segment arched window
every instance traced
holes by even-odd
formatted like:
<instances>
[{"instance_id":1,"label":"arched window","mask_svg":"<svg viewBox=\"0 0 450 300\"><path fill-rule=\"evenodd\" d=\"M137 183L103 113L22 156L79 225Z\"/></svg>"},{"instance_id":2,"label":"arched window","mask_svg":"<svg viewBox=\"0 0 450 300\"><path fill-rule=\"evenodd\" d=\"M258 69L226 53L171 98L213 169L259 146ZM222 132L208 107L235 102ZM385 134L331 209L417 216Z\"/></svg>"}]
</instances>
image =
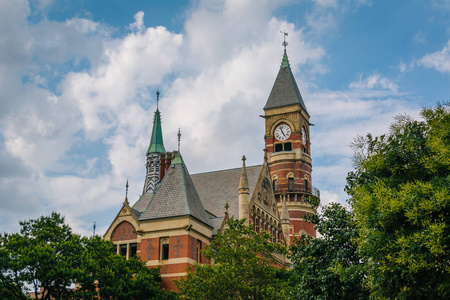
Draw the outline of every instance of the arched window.
<instances>
[{"instance_id":1,"label":"arched window","mask_svg":"<svg viewBox=\"0 0 450 300\"><path fill-rule=\"evenodd\" d=\"M288 178L288 192L293 192L294 190L294 178Z\"/></svg>"}]
</instances>

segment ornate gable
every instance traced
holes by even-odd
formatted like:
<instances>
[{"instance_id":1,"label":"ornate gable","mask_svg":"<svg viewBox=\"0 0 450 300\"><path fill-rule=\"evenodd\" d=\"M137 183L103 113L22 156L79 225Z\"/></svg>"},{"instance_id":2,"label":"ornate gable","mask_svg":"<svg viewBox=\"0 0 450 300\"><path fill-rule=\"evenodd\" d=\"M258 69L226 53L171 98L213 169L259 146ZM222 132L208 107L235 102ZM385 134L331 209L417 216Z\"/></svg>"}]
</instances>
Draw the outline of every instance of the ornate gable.
<instances>
[{"instance_id":1,"label":"ornate gable","mask_svg":"<svg viewBox=\"0 0 450 300\"><path fill-rule=\"evenodd\" d=\"M129 225L133 226L136 233L140 231L140 224L138 220L139 215L137 211L130 207L130 206L127 199L125 199L125 202L113 221L104 235L104 239L111 240L113 236L113 234L118 226L121 225L128 223Z\"/></svg>"},{"instance_id":2,"label":"ornate gable","mask_svg":"<svg viewBox=\"0 0 450 300\"><path fill-rule=\"evenodd\" d=\"M278 212L277 205L270 177L270 173L266 160L261 168L261 170L251 196L249 205L250 207L250 211L253 212L258 209L264 211L271 216L275 220L279 221L280 220Z\"/></svg>"}]
</instances>

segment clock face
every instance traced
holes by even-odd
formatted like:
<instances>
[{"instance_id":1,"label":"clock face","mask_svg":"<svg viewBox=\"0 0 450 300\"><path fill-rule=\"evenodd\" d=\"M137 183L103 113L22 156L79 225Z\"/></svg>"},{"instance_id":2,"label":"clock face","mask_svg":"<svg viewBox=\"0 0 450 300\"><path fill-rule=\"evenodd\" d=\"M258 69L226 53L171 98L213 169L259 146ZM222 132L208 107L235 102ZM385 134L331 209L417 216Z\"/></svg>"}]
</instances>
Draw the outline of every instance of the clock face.
<instances>
[{"instance_id":1,"label":"clock face","mask_svg":"<svg viewBox=\"0 0 450 300\"><path fill-rule=\"evenodd\" d=\"M291 134L291 130L289 126L284 124L282 124L275 129L274 134L275 138L280 141L284 141L288 139L289 138Z\"/></svg>"},{"instance_id":2,"label":"clock face","mask_svg":"<svg viewBox=\"0 0 450 300\"><path fill-rule=\"evenodd\" d=\"M302 142L305 146L306 144L306 139L307 141L306 135L306 131L304 127L302 127Z\"/></svg>"}]
</instances>

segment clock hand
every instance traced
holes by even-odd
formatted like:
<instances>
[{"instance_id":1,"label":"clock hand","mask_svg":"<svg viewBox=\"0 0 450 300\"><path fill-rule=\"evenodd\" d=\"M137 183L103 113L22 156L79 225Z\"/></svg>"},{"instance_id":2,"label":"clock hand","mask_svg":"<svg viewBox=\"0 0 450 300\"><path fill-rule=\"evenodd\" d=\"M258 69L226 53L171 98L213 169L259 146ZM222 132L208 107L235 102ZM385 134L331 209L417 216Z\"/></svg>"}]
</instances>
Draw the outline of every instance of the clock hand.
<instances>
[{"instance_id":1,"label":"clock hand","mask_svg":"<svg viewBox=\"0 0 450 300\"><path fill-rule=\"evenodd\" d=\"M282 128L280 128L280 130L284 137L286 137L285 133L284 133Z\"/></svg>"}]
</instances>

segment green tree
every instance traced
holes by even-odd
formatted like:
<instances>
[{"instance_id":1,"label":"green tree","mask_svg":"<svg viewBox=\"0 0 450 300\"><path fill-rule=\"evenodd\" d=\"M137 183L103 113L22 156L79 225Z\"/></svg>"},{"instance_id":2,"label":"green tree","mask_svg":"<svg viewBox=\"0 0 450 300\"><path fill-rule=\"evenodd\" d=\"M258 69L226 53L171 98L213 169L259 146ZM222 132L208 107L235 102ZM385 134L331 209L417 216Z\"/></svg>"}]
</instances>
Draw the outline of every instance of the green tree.
<instances>
[{"instance_id":1,"label":"green tree","mask_svg":"<svg viewBox=\"0 0 450 300\"><path fill-rule=\"evenodd\" d=\"M182 297L189 299L286 299L286 283L277 277L277 269L271 264L276 263L276 255L282 255L286 253L286 247L280 244L270 242L271 236L267 231L257 235L251 226L245 226L242 220L236 220L232 218L227 223L227 228L218 233L211 245L203 253L205 257L212 260L214 264L197 264L188 271L187 275L176 283Z\"/></svg>"},{"instance_id":2,"label":"green tree","mask_svg":"<svg viewBox=\"0 0 450 300\"><path fill-rule=\"evenodd\" d=\"M0 295L2 299L26 299L26 295L30 290L36 293L39 299L96 299L100 297L104 299L168 299L174 294L167 294L159 289L160 278L159 269L148 269L143 262L135 258L127 260L114 252L115 246L109 241L105 241L98 237L88 238L74 234L68 225L64 223L64 218L57 213L52 213L51 216L44 216L34 220L20 222L21 228L19 233L0 235Z\"/></svg>"},{"instance_id":3,"label":"green tree","mask_svg":"<svg viewBox=\"0 0 450 300\"><path fill-rule=\"evenodd\" d=\"M27 285L31 286L36 294L43 288L42 299L49 295L56 299L66 298L70 292L67 288L73 284L73 271L80 262L80 258L82 254L82 249L79 236L73 234L69 226L64 224L64 220L58 213L52 213L51 217L42 217L38 219L20 222L21 228L20 233L0 235L1 258L0 265L0 282L3 290L8 290L14 298L24 299Z\"/></svg>"},{"instance_id":4,"label":"green tree","mask_svg":"<svg viewBox=\"0 0 450 300\"><path fill-rule=\"evenodd\" d=\"M320 214L307 216L310 221L315 224L315 228L322 236L316 239L306 235L300 239L296 239L294 244L291 248L291 258L296 276L296 284L290 293L293 299L367 299L368 293L363 284L364 277L363 262L359 255L356 242L357 232L352 218L352 214L338 203L333 203L324 207Z\"/></svg>"},{"instance_id":5,"label":"green tree","mask_svg":"<svg viewBox=\"0 0 450 300\"><path fill-rule=\"evenodd\" d=\"M163 291L159 287L161 280L159 268L148 268L143 261L136 257L132 257L127 260L123 257L116 254L116 246L109 241L106 241L98 237L87 239L83 239L83 246L85 253L81 259L81 265L76 274L76 288L72 296L76 299L110 299L124 300L133 299L176 299L176 294Z\"/></svg>"},{"instance_id":6,"label":"green tree","mask_svg":"<svg viewBox=\"0 0 450 300\"><path fill-rule=\"evenodd\" d=\"M367 281L372 297L420 299L450 299L450 107L450 103L443 103L434 108L423 109L421 115L423 119L419 121L404 115L398 116L387 134L374 138L369 134L365 138L359 137L354 141L355 155L355 170L348 175L346 189L349 195L359 233L358 244L366 263Z\"/></svg>"}]
</instances>

